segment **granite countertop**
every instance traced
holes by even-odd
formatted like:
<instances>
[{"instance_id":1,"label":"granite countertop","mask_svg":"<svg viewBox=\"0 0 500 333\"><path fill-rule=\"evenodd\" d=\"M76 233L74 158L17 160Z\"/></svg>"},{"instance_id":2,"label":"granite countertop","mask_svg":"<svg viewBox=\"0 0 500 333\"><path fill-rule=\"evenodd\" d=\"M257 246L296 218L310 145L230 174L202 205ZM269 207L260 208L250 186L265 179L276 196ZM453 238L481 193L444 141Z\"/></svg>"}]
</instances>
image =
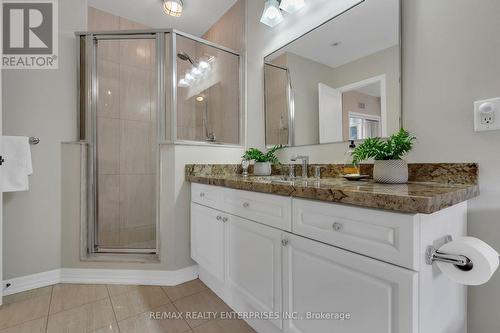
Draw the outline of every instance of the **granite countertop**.
<instances>
[{"instance_id":1,"label":"granite countertop","mask_svg":"<svg viewBox=\"0 0 500 333\"><path fill-rule=\"evenodd\" d=\"M407 213L421 213L430 214L480 195L477 183L477 164L455 164L461 167L462 171L453 169L455 176L445 175L443 171L450 171L451 164L443 164L442 168L429 168L435 171L434 177L425 174L424 181L418 181L419 176L410 177L411 181L407 184L382 184L376 183L371 180L349 181L339 177L331 178L314 179L287 181L282 175L275 175L267 177L259 177L255 176L243 177L230 167L211 166L209 173L206 165L186 165L186 180L190 182L264 193L323 201L348 204L365 207L382 209ZM441 170L444 175L440 176L436 170ZM332 164L324 167L332 169ZM419 164L419 171L423 165Z\"/></svg>"}]
</instances>

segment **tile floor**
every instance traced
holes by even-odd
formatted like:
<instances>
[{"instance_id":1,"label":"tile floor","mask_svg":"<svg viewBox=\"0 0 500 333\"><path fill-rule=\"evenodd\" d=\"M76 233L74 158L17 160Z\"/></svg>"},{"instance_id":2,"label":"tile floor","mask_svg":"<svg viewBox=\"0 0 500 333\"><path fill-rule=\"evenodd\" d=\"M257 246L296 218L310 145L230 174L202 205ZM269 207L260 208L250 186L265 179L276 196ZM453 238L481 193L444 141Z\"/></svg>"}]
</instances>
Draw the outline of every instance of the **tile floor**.
<instances>
[{"instance_id":1,"label":"tile floor","mask_svg":"<svg viewBox=\"0 0 500 333\"><path fill-rule=\"evenodd\" d=\"M4 297L4 304L0 308L0 333L78 333L82 332L103 333L183 333L251 333L255 331L242 320L203 319L186 318L185 312L219 312L232 311L228 306L199 280L194 280L175 287L116 285L59 284ZM154 320L149 317L152 312L179 313L183 314L183 318Z\"/></svg>"}]
</instances>

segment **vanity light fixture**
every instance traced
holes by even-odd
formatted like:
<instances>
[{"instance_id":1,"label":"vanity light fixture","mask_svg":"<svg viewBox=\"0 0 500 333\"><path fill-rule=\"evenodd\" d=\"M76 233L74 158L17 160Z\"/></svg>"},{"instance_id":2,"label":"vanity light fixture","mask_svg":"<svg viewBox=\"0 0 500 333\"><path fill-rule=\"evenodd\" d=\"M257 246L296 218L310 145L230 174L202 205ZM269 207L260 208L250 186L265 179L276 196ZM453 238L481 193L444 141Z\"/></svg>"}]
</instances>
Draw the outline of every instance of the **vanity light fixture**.
<instances>
[{"instance_id":1,"label":"vanity light fixture","mask_svg":"<svg viewBox=\"0 0 500 333\"><path fill-rule=\"evenodd\" d=\"M305 0L281 0L280 6L279 8L286 12L290 13L294 13L303 8L305 4Z\"/></svg>"},{"instance_id":2,"label":"vanity light fixture","mask_svg":"<svg viewBox=\"0 0 500 333\"><path fill-rule=\"evenodd\" d=\"M260 22L271 27L273 27L277 25L283 21L284 19L279 7L280 3L276 0L266 0L265 5L265 6Z\"/></svg>"},{"instance_id":3,"label":"vanity light fixture","mask_svg":"<svg viewBox=\"0 0 500 333\"><path fill-rule=\"evenodd\" d=\"M183 8L183 4L182 0L163 0L163 10L165 14L176 17L180 17L182 14Z\"/></svg>"}]
</instances>

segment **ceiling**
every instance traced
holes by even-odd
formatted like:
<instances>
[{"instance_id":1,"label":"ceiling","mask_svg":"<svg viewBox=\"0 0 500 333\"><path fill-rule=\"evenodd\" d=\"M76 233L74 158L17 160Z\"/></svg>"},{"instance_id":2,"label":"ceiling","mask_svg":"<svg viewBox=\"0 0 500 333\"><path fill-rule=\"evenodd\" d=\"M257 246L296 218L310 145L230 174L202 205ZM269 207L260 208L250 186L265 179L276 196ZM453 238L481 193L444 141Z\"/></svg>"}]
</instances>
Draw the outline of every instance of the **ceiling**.
<instances>
[{"instance_id":1,"label":"ceiling","mask_svg":"<svg viewBox=\"0 0 500 333\"><path fill-rule=\"evenodd\" d=\"M161 0L88 0L89 6L150 26L153 28L174 28L193 35L201 36L230 8L235 4L237 0L183 0L184 4L183 16L177 18L166 15L163 13Z\"/></svg>"},{"instance_id":2,"label":"ceiling","mask_svg":"<svg viewBox=\"0 0 500 333\"><path fill-rule=\"evenodd\" d=\"M354 89L358 92L369 95L375 97L381 97L381 82L379 81L374 83L361 87Z\"/></svg>"},{"instance_id":3,"label":"ceiling","mask_svg":"<svg viewBox=\"0 0 500 333\"><path fill-rule=\"evenodd\" d=\"M271 55L269 61L285 52L291 52L334 68L399 44L399 0L366 0L357 6L281 49ZM340 43L336 46L331 45L335 43Z\"/></svg>"}]
</instances>

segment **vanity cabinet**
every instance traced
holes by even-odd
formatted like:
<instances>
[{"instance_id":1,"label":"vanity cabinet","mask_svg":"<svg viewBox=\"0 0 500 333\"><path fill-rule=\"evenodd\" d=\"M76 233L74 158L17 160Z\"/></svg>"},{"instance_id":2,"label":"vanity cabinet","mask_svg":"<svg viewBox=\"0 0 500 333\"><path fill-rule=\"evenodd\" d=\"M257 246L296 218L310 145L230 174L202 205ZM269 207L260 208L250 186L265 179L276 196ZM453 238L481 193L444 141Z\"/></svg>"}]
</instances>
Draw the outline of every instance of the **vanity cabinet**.
<instances>
[{"instance_id":1,"label":"vanity cabinet","mask_svg":"<svg viewBox=\"0 0 500 333\"><path fill-rule=\"evenodd\" d=\"M282 312L282 231L245 219L200 205L196 203L191 203L191 247L192 259L215 278L218 285L227 285L232 294L248 305L250 310L268 313ZM278 319L269 320L278 328L282 328L282 321Z\"/></svg>"},{"instance_id":2,"label":"vanity cabinet","mask_svg":"<svg viewBox=\"0 0 500 333\"><path fill-rule=\"evenodd\" d=\"M383 333L466 333L466 288L450 281L433 266L425 264L425 245L439 246L444 236L460 237L466 234L466 203L462 203L431 214L409 214L271 195L192 183L191 224L191 241L192 257L199 265L200 278L236 311L281 315L267 320L246 320L257 332L268 333L356 333L360 332Z\"/></svg>"}]
</instances>

